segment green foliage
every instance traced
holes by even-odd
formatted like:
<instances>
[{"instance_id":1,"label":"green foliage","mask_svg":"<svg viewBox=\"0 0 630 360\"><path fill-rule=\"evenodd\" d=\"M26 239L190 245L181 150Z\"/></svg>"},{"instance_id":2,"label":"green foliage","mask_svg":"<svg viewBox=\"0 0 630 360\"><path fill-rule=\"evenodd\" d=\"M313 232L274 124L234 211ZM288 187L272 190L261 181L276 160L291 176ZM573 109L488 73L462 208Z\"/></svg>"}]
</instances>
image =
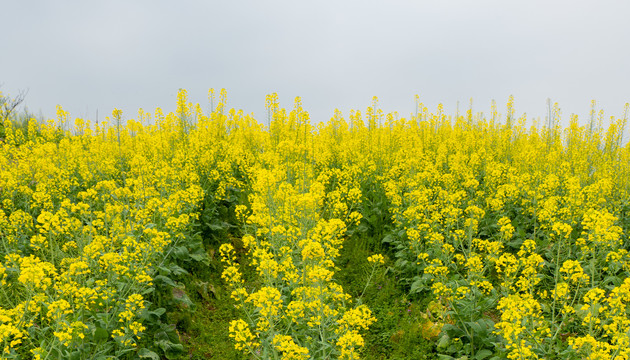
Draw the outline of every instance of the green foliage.
<instances>
[{"instance_id":1,"label":"green foliage","mask_svg":"<svg viewBox=\"0 0 630 360\"><path fill-rule=\"evenodd\" d=\"M356 280L367 278L370 266L366 259L375 252L372 247L376 246L377 242L363 236L356 232L345 243L338 262L340 269L336 276L345 290L351 295L368 306L378 320L372 325L365 337L366 345L362 358L370 360L383 360L387 359L400 360L407 359L414 360L437 359L434 334L439 325L432 322L437 319L429 316L425 310L429 297L420 298L415 297L416 300L409 300L406 289L393 270L390 258L386 260L385 268L377 271L368 287L360 298L359 297L364 289L362 282Z\"/></svg>"}]
</instances>

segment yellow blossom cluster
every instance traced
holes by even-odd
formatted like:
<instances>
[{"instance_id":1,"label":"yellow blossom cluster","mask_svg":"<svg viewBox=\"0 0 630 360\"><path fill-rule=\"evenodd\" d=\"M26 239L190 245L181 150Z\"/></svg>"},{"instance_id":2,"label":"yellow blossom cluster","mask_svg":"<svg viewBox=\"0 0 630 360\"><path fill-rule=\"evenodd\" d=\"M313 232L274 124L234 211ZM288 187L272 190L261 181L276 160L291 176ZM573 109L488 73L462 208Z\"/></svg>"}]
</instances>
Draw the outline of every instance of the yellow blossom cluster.
<instances>
[{"instance_id":1,"label":"yellow blossom cluster","mask_svg":"<svg viewBox=\"0 0 630 360\"><path fill-rule=\"evenodd\" d=\"M554 104L547 126L525 126L527 117L514 118L511 98L506 118L502 118L494 105L489 118L471 112L449 118L440 112L432 114L420 104L416 115L376 131L371 135L379 138L388 160L378 172L384 174L382 187L391 205L389 210L398 235L391 242L397 249L397 264L414 294L432 293L433 297L457 315L444 334L452 334L454 325L470 345L467 355L475 357L481 343L475 343L475 331L487 334L482 328L487 325L497 336L497 346L482 349L506 358L523 359L548 358L560 353L578 358L626 358L623 351L630 317L621 314L628 309L626 303L616 298L614 312L611 307L612 295L621 292L630 272L627 251L629 224L627 205L630 198L630 147L622 141L627 118L611 119L607 131L594 111L588 126L580 126L575 115L566 129L559 127L561 112ZM375 159L384 160L379 150L371 150Z\"/></svg>"},{"instance_id":2,"label":"yellow blossom cluster","mask_svg":"<svg viewBox=\"0 0 630 360\"><path fill-rule=\"evenodd\" d=\"M623 142L627 118L612 118L605 130L603 113L593 112L586 126L573 115L567 128L560 128L561 110L554 103L544 125L525 116L515 117L512 97L502 117L494 103L490 114L467 112L448 117L441 104L434 113L418 102L415 115L383 114L375 97L365 112L351 110L347 119L337 110L329 121L312 123L299 97L291 110L281 109L277 93L266 96L267 116L261 121L227 106L227 93L210 91L211 113L188 101L186 90L179 91L175 113L139 111L133 120L117 109L103 121L72 120L60 106L56 118L40 124L31 119L22 129L5 119L0 147L0 332L3 358L49 358L81 351L81 357L137 355L136 347L148 326L141 314L151 309L147 295L156 287L168 256L204 256L189 253L197 226L215 201L230 202L243 239L226 239L219 249L223 264L222 275L241 314L228 328L236 349L255 357L296 359L317 358L357 359L366 341L362 335L375 320L367 305L356 305L336 280L336 263L348 235L359 229L386 245L367 260L375 268L387 259L413 296L431 296L434 304L449 313L440 324L446 337L457 328L470 358L486 358L491 350L498 358L531 359L562 355L571 358L629 358L630 260L628 253L630 186L630 147ZM113 345L102 353L99 343L104 335ZM254 271L243 271L246 262Z\"/></svg>"},{"instance_id":3,"label":"yellow blossom cluster","mask_svg":"<svg viewBox=\"0 0 630 360\"><path fill-rule=\"evenodd\" d=\"M72 123L66 111L58 106L57 119L40 124L32 119L23 131L7 121L4 125L4 136L0 141L0 244L0 339L2 358L64 358L75 357L86 358L129 353L147 329L141 316L148 304L141 294L153 291L157 267L164 263L164 257L173 247L184 245L190 235L190 227L198 216L199 206L205 196L198 169L216 168L207 163L197 167L187 149L175 147L181 136L175 116L156 113L153 125L130 119L124 124L121 110L114 110L112 117L98 123L77 119ZM225 188L229 185L218 175L210 180L204 172L205 179ZM105 348L98 344L103 340L114 344Z\"/></svg>"}]
</instances>

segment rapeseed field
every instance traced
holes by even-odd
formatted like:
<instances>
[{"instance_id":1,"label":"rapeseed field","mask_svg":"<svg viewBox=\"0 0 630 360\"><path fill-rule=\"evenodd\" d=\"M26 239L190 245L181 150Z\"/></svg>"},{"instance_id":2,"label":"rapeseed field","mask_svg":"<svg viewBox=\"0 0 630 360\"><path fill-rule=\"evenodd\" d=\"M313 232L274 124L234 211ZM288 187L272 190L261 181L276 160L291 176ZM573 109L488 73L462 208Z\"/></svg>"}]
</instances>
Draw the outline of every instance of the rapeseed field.
<instances>
[{"instance_id":1,"label":"rapeseed field","mask_svg":"<svg viewBox=\"0 0 630 360\"><path fill-rule=\"evenodd\" d=\"M104 122L74 119L59 106L56 118L43 122L32 119L18 127L14 118L3 119L0 148L0 350L3 359L199 359L189 322L216 310L203 304L222 304L235 314L218 325L237 359L630 359L630 148L623 138L630 107L626 105L623 118L607 118L594 107L589 120L571 116L565 128L559 106L554 104L544 124L515 114L511 97L503 115L494 106L491 114L445 114L441 105L432 113L417 98L417 111L406 119L395 113L383 114L375 97L366 111L351 111L347 118L337 110L329 121L313 123L298 97L290 111L280 107L277 94L266 96L267 119L256 119L242 111L226 108L227 92L210 90L211 114L188 101L186 90L179 90L176 112L165 114L161 109L130 115L116 109ZM229 358L210 349L207 358ZM397 351L411 341L419 348ZM179 313L193 320L179 321Z\"/></svg>"}]
</instances>

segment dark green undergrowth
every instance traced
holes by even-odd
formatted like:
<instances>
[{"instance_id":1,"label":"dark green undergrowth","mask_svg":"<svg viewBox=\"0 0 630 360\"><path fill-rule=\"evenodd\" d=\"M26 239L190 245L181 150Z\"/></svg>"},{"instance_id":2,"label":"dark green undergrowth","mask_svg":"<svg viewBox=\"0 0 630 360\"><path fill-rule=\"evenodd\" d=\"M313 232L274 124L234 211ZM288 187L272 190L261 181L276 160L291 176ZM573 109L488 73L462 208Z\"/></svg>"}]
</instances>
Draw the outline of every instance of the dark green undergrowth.
<instances>
[{"instance_id":1,"label":"dark green undergrowth","mask_svg":"<svg viewBox=\"0 0 630 360\"><path fill-rule=\"evenodd\" d=\"M338 262L339 270L336 275L337 280L355 301L364 303L370 308L377 320L365 335L365 347L363 353L363 359L373 360L390 359L408 359L412 360L429 359L437 359L435 336L429 336L428 329L431 323L430 316L425 310L429 304L429 298L419 298L409 299L407 290L401 285L395 274L387 265L394 265L387 255L385 265L376 271L369 285L365 288L366 282L370 274L371 266L367 261L367 257L376 253L371 248L376 240L358 236L352 236L345 242Z\"/></svg>"},{"instance_id":2,"label":"dark green undergrowth","mask_svg":"<svg viewBox=\"0 0 630 360\"><path fill-rule=\"evenodd\" d=\"M232 342L228 335L229 322L238 317L238 312L234 307L229 291L220 280L221 267L219 259L214 256L214 248L208 250L210 261L209 266L199 268L192 272L186 284L187 292L193 305L192 311L180 311L172 313L169 320L175 323L179 332L181 341L184 346L184 354L180 357L184 359L242 359L242 355L235 350Z\"/></svg>"}]
</instances>

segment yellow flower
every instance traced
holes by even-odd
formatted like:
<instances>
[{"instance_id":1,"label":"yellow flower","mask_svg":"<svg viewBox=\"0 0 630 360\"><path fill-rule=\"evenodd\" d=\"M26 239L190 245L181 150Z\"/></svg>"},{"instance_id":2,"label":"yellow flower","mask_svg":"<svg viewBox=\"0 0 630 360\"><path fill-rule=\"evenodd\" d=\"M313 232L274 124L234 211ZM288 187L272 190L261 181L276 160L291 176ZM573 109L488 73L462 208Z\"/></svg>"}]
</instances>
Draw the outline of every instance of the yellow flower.
<instances>
[{"instance_id":1,"label":"yellow flower","mask_svg":"<svg viewBox=\"0 0 630 360\"><path fill-rule=\"evenodd\" d=\"M18 281L26 286L36 289L46 290L50 286L52 285L53 279L57 273L55 267L50 263L41 261L40 259L32 255L30 256L19 259L20 265L20 274L18 277Z\"/></svg>"},{"instance_id":2,"label":"yellow flower","mask_svg":"<svg viewBox=\"0 0 630 360\"><path fill-rule=\"evenodd\" d=\"M139 323L134 321L129 326L129 330L131 330L135 336L136 335L137 335L147 329L146 328L146 327Z\"/></svg>"},{"instance_id":3,"label":"yellow flower","mask_svg":"<svg viewBox=\"0 0 630 360\"><path fill-rule=\"evenodd\" d=\"M249 296L245 301L253 304L256 308L261 317L258 322L259 329L267 329L272 321L274 321L279 315L283 304L280 292L277 288L267 286L249 295Z\"/></svg>"},{"instance_id":4,"label":"yellow flower","mask_svg":"<svg viewBox=\"0 0 630 360\"><path fill-rule=\"evenodd\" d=\"M376 255L369 256L367 259L369 263L376 264L384 264L385 262L383 255L379 254L374 254Z\"/></svg>"},{"instance_id":5,"label":"yellow flower","mask_svg":"<svg viewBox=\"0 0 630 360\"><path fill-rule=\"evenodd\" d=\"M515 231L515 229L511 222L511 220L507 217L503 217L498 220L498 224L500 228L500 232L502 236L502 237L505 241L510 240L511 240Z\"/></svg>"},{"instance_id":6,"label":"yellow flower","mask_svg":"<svg viewBox=\"0 0 630 360\"><path fill-rule=\"evenodd\" d=\"M578 261L574 260L566 260L561 267L560 271L563 275L564 281L570 281L574 283L585 283L589 281L590 277L586 274L585 274L581 265Z\"/></svg>"},{"instance_id":7,"label":"yellow flower","mask_svg":"<svg viewBox=\"0 0 630 360\"><path fill-rule=\"evenodd\" d=\"M304 360L309 359L309 352L307 348L300 346L296 344L291 336L277 334L279 335L275 335L272 342L276 350L280 352L283 360Z\"/></svg>"},{"instance_id":8,"label":"yellow flower","mask_svg":"<svg viewBox=\"0 0 630 360\"><path fill-rule=\"evenodd\" d=\"M253 349L258 347L258 343L254 342L255 337L249 328L246 322L241 319L230 321L229 332L229 337L235 341L235 349L242 351L249 349Z\"/></svg>"},{"instance_id":9,"label":"yellow flower","mask_svg":"<svg viewBox=\"0 0 630 360\"><path fill-rule=\"evenodd\" d=\"M339 321L339 325L341 329L360 329L367 330L370 325L374 323L377 319L373 317L370 309L365 305L360 305L353 309L347 310Z\"/></svg>"}]
</instances>

